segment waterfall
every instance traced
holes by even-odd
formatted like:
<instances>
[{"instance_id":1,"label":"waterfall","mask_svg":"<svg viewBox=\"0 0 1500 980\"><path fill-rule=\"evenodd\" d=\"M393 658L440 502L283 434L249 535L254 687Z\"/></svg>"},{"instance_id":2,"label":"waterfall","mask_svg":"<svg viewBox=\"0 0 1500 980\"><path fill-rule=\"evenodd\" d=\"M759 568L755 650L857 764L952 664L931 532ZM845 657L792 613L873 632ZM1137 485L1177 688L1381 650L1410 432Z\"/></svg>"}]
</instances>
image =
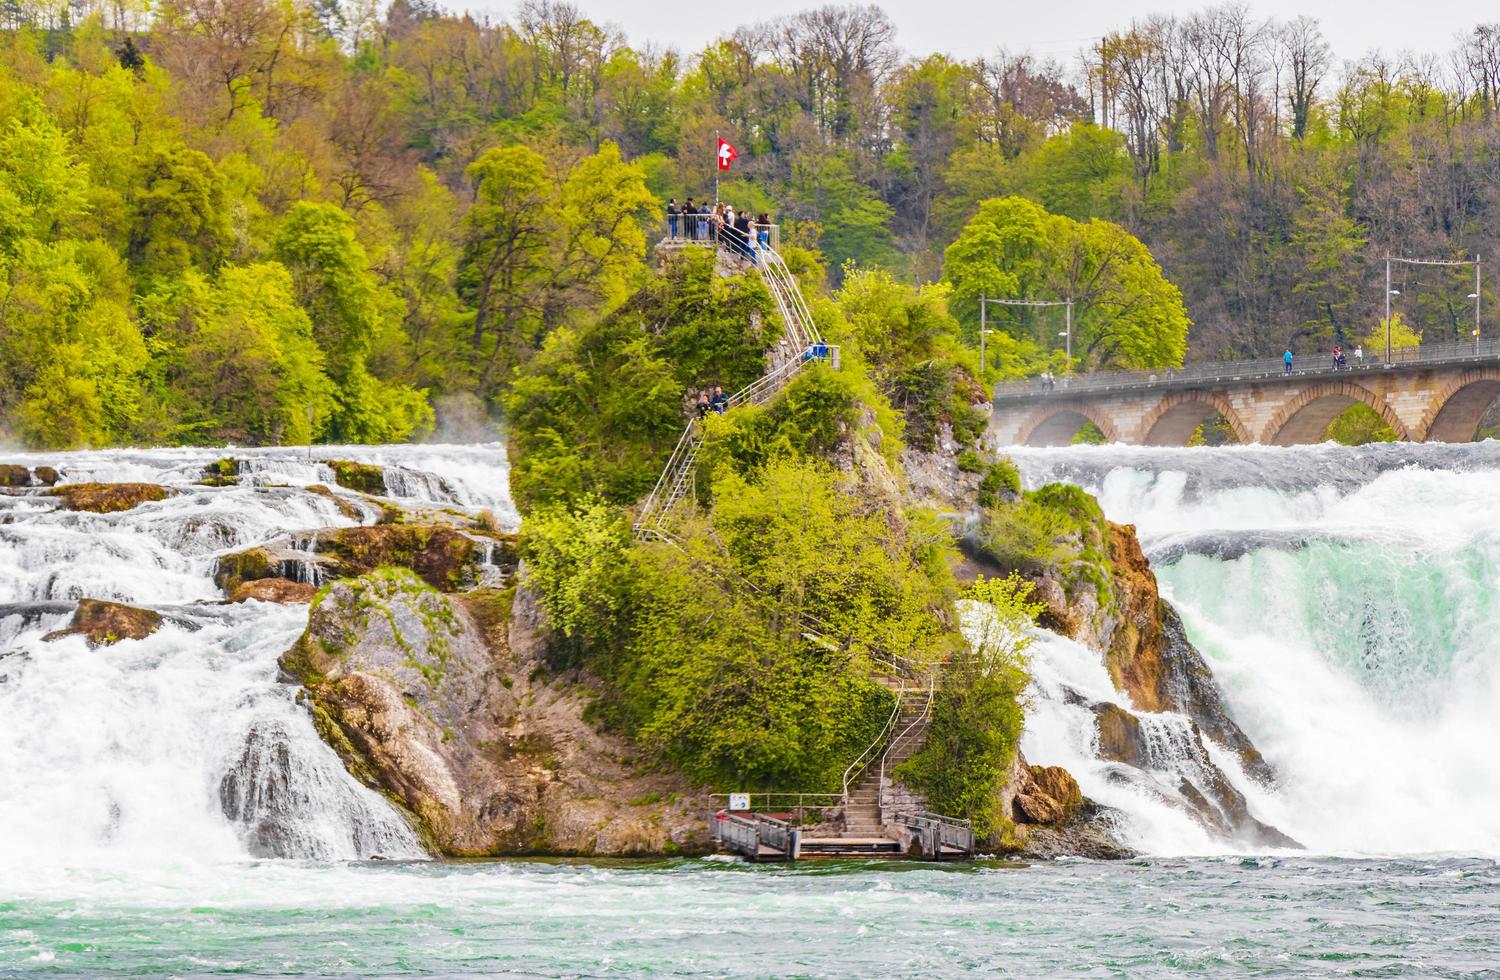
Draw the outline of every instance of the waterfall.
<instances>
[{"instance_id":1,"label":"waterfall","mask_svg":"<svg viewBox=\"0 0 1500 980\"><path fill-rule=\"evenodd\" d=\"M128 865L284 857L324 860L422 857L422 849L404 820L381 796L354 780L317 733L293 686L279 682L277 658L298 639L308 620L306 605L225 604L211 577L217 556L284 537L311 549L317 528L355 524L336 499L298 489L311 483L333 484L331 470L307 459L307 450L201 450L169 449L23 455L9 460L56 467L64 482L149 482L168 486L173 495L114 514L67 512L36 488L0 495L0 821L0 876L53 865ZM428 475L418 496L431 503L492 511L503 525L514 526L501 447L319 447L314 453ZM43 636L66 625L79 598L110 599L155 610L165 617L160 630L145 638L91 650L79 636L44 642ZM205 467L228 455L243 461L237 486L199 486Z\"/></svg>"},{"instance_id":2,"label":"waterfall","mask_svg":"<svg viewBox=\"0 0 1500 980\"><path fill-rule=\"evenodd\" d=\"M1500 443L1470 446L1252 447L1171 450L1117 447L1010 450L1028 486L1061 479L1095 492L1110 519L1135 525L1166 597L1181 614L1190 638L1212 668L1232 714L1279 775L1273 790L1260 786L1233 767L1233 759L1214 757L1260 817L1321 854L1500 853L1500 772L1493 755L1500 736L1500 538ZM1137 846L1160 852L1222 850L1137 787L1123 787L1092 751L1081 709L1059 693L1063 685L1094 685L1090 697L1112 697L1096 653L1048 638L1035 652L1036 692L1024 744L1031 761L1073 767L1086 792L1127 812ZM1191 768L1190 759L1164 766L1174 774Z\"/></svg>"}]
</instances>

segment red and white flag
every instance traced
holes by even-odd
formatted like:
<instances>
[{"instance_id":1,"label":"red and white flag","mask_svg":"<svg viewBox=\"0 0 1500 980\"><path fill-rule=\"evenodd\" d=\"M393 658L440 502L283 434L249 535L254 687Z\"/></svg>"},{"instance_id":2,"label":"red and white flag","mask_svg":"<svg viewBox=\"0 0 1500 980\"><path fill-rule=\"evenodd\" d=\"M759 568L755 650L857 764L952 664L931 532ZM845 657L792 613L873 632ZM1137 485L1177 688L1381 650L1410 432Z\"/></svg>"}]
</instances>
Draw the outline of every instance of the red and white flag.
<instances>
[{"instance_id":1,"label":"red and white flag","mask_svg":"<svg viewBox=\"0 0 1500 980\"><path fill-rule=\"evenodd\" d=\"M738 153L732 145L721 137L718 139L717 154L718 170L723 171L729 171L732 162L737 159Z\"/></svg>"}]
</instances>

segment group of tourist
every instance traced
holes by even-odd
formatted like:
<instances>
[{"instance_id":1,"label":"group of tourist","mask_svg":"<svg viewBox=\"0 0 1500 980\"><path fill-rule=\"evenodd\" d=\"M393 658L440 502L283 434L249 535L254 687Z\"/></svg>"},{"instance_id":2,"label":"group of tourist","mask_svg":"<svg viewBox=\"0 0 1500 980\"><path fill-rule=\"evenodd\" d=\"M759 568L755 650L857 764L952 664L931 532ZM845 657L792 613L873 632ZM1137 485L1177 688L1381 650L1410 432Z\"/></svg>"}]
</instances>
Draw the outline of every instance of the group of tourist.
<instances>
[{"instance_id":1,"label":"group of tourist","mask_svg":"<svg viewBox=\"0 0 1500 980\"><path fill-rule=\"evenodd\" d=\"M1334 371L1350 370L1348 357L1340 345L1335 345L1332 351L1332 365ZM1363 367L1363 352L1362 345L1357 345L1353 355L1356 367Z\"/></svg>"},{"instance_id":2,"label":"group of tourist","mask_svg":"<svg viewBox=\"0 0 1500 980\"><path fill-rule=\"evenodd\" d=\"M748 209L737 210L731 205L719 203L710 207L707 202L697 204L690 198L679 204L675 197L669 200L666 211L670 238L692 241L720 241L734 251L744 255L754 262L758 261L760 252L770 247L770 216L764 212L753 217Z\"/></svg>"},{"instance_id":3,"label":"group of tourist","mask_svg":"<svg viewBox=\"0 0 1500 980\"><path fill-rule=\"evenodd\" d=\"M1333 371L1345 371L1350 370L1349 357L1344 351L1341 345L1335 345L1331 352L1331 366ZM1294 356L1289 347L1283 355L1284 374L1288 375L1292 374ZM1353 353L1354 366L1358 368L1364 368L1364 357L1362 345L1357 345Z\"/></svg>"},{"instance_id":4,"label":"group of tourist","mask_svg":"<svg viewBox=\"0 0 1500 980\"><path fill-rule=\"evenodd\" d=\"M701 389L694 409L698 419L702 420L711 412L723 415L729 406L730 398L724 391L722 387L717 387Z\"/></svg>"}]
</instances>

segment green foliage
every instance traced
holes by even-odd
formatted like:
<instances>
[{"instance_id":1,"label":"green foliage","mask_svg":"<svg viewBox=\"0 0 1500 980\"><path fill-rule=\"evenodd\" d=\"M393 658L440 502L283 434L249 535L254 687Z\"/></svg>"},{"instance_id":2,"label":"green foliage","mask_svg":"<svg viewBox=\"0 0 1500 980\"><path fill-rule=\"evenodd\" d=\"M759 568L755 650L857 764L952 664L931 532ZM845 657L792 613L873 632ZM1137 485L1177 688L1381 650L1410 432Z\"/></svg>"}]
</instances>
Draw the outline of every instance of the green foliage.
<instances>
[{"instance_id":1,"label":"green foliage","mask_svg":"<svg viewBox=\"0 0 1500 980\"><path fill-rule=\"evenodd\" d=\"M631 531L621 511L593 498L582 500L575 509L558 506L543 507L528 514L519 546L526 565L526 585L536 593L553 634L554 650L560 649L570 661L578 661L585 652L596 659L596 668L607 674L615 668L611 662L631 624L636 587L636 557L631 554Z\"/></svg>"},{"instance_id":2,"label":"green foliage","mask_svg":"<svg viewBox=\"0 0 1500 980\"><path fill-rule=\"evenodd\" d=\"M987 837L1005 828L1008 818L1001 806L1001 791L1005 788L1024 722L1024 692L1029 680L1026 651L1031 641L1030 627L1043 606L1031 600L1032 584L1012 575L1004 579L978 579L967 593L966 626L971 639L968 651L946 664L933 704L931 724L925 745L895 771L898 778L925 796L935 811L972 820L977 835Z\"/></svg>"},{"instance_id":3,"label":"green foliage","mask_svg":"<svg viewBox=\"0 0 1500 980\"><path fill-rule=\"evenodd\" d=\"M972 406L987 399L985 390L978 380L977 356L961 342L959 325L947 312L948 287L935 283L917 289L898 282L887 272L876 270L850 270L836 298L849 335L883 395L903 414L905 441L917 449L933 450L941 425L948 424L957 442L970 445L981 436L987 418Z\"/></svg>"},{"instance_id":4,"label":"green foliage","mask_svg":"<svg viewBox=\"0 0 1500 980\"><path fill-rule=\"evenodd\" d=\"M297 202L283 221L275 243L277 255L291 272L298 300L312 321L316 340L326 354L328 372L335 384L334 407L326 434L335 439L356 442L398 442L422 433L433 424L433 414L424 393L405 385L381 381L369 372L368 361L377 344L395 331L403 313L401 298L380 284L370 268L365 251L356 239L353 219L332 205Z\"/></svg>"},{"instance_id":5,"label":"green foliage","mask_svg":"<svg viewBox=\"0 0 1500 980\"><path fill-rule=\"evenodd\" d=\"M847 376L816 364L803 370L766 406L736 409L722 416L712 415L704 420L702 448L699 453L701 482L716 480L725 465L742 475L759 469L774 459L819 457L831 451L857 421L857 399Z\"/></svg>"},{"instance_id":6,"label":"green foliage","mask_svg":"<svg viewBox=\"0 0 1500 980\"><path fill-rule=\"evenodd\" d=\"M1055 300L1072 297L1073 355L1085 369L1180 366L1185 352L1189 321L1179 290L1168 281L1146 247L1122 227L1096 218L1082 223L1015 196L985 201L946 252L944 280L952 285L955 308L967 329L978 332L979 297ZM1018 340L1029 340L1045 351L1064 345L1057 336L1064 324L1061 308L1015 308L1005 317L991 309L990 325Z\"/></svg>"},{"instance_id":7,"label":"green foliage","mask_svg":"<svg viewBox=\"0 0 1500 980\"><path fill-rule=\"evenodd\" d=\"M1414 348L1421 345L1421 337L1408 324L1399 312L1393 312L1391 316L1389 342L1392 349ZM1361 342L1366 349L1366 356L1383 356L1387 341L1386 319L1382 317Z\"/></svg>"},{"instance_id":8,"label":"green foliage","mask_svg":"<svg viewBox=\"0 0 1500 980\"><path fill-rule=\"evenodd\" d=\"M634 736L639 743L696 777L721 787L832 790L844 769L879 732L892 707L891 696L872 676L895 652L921 663L940 660L953 645L940 613L955 591L946 557L952 539L928 516L883 513L825 464L807 459L770 461L750 479L726 471L713 490L714 505L702 521L688 524L679 544L633 544L621 512L595 500L572 509L547 507L528 513L523 540L528 579L552 625L554 653L567 665L587 667L606 681L597 716Z\"/></svg>"},{"instance_id":9,"label":"green foliage","mask_svg":"<svg viewBox=\"0 0 1500 980\"><path fill-rule=\"evenodd\" d=\"M1021 494L1019 498L1010 500L986 496L995 502L984 505L980 528L982 548L1004 569L1029 576L1056 575L1069 593L1084 583L1093 587L1102 605L1108 606L1113 600L1107 522L1095 498L1074 485L1054 483Z\"/></svg>"},{"instance_id":10,"label":"green foliage","mask_svg":"<svg viewBox=\"0 0 1500 980\"><path fill-rule=\"evenodd\" d=\"M194 275L185 276L177 296L156 295L159 315L170 306L175 313L158 328L151 342L165 373L163 388L176 438L192 441L307 444L322 429L333 408L334 386L323 371L324 355L314 339L310 320L295 299L291 275L278 263L265 263L244 267L224 266L216 282L208 283Z\"/></svg>"},{"instance_id":11,"label":"green foliage","mask_svg":"<svg viewBox=\"0 0 1500 980\"><path fill-rule=\"evenodd\" d=\"M1397 442L1397 434L1374 409L1363 403L1354 403L1333 419L1324 435L1324 439L1351 446L1379 442Z\"/></svg>"},{"instance_id":12,"label":"green foliage","mask_svg":"<svg viewBox=\"0 0 1500 980\"><path fill-rule=\"evenodd\" d=\"M998 506L1007 494L1015 498L1023 492L1019 471L1012 460L1006 457L1000 459L990 466L979 486L977 500L981 508L993 508Z\"/></svg>"},{"instance_id":13,"label":"green foliage","mask_svg":"<svg viewBox=\"0 0 1500 980\"><path fill-rule=\"evenodd\" d=\"M504 403L510 423L511 490L523 510L546 503L578 502L591 493L616 504L633 503L650 489L685 424L684 399L688 389L716 383L731 391L758 377L765 369L764 352L774 334L763 287L745 277L722 282L697 256L688 255L608 317L576 328L561 327L550 334L539 353L517 372ZM824 406L793 399L784 410L792 416L816 419Z\"/></svg>"},{"instance_id":14,"label":"green foliage","mask_svg":"<svg viewBox=\"0 0 1500 980\"><path fill-rule=\"evenodd\" d=\"M1106 445L1107 439L1102 430L1091 420L1086 420L1069 442L1073 445Z\"/></svg>"}]
</instances>

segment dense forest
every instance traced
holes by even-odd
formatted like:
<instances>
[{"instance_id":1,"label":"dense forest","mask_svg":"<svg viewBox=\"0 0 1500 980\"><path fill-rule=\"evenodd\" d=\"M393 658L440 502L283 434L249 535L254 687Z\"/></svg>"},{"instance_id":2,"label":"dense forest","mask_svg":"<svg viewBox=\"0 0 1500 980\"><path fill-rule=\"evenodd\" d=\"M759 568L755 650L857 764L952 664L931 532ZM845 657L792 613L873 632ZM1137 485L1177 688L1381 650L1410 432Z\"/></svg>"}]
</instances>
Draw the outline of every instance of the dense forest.
<instances>
[{"instance_id":1,"label":"dense forest","mask_svg":"<svg viewBox=\"0 0 1500 980\"><path fill-rule=\"evenodd\" d=\"M741 157L720 188L724 201L775 215L790 262L834 291L858 268L915 289L977 341L976 294L1077 298L1079 368L1152 365L1310 349L1370 334L1381 314L1385 254L1446 258L1491 254L1500 194L1500 25L1476 26L1447 58L1336 60L1312 19L1267 23L1237 4L1128 24L1064 64L1009 52L971 61L902 51L890 20L876 7L827 7L739 29L697 53L635 44L566 1L529 0L499 23L399 0L389 6L333 0L186 0L50 3L4 0L0 4L0 436L38 447L154 442L390 441L472 429L500 415L518 372L564 336L667 286L650 255L666 199L711 196L714 132L733 139ZM1401 317L1423 339L1455 339L1471 329L1469 270L1400 269ZM1006 322L989 375L1023 375L1061 363L1048 314Z\"/></svg>"}]
</instances>

